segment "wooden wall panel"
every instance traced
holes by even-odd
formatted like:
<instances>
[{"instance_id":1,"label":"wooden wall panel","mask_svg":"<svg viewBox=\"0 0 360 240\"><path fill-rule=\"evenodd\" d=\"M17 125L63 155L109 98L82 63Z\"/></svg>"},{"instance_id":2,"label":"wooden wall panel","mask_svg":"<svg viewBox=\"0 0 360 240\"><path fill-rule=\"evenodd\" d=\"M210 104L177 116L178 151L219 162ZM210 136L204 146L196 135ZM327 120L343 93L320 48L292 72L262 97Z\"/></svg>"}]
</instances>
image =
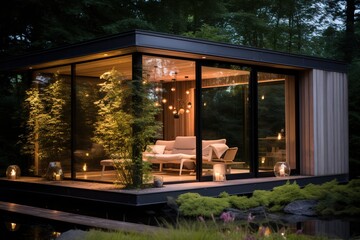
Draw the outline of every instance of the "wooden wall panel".
<instances>
[{"instance_id":1,"label":"wooden wall panel","mask_svg":"<svg viewBox=\"0 0 360 240\"><path fill-rule=\"evenodd\" d=\"M300 82L300 151L301 173L308 175L323 175L348 173L348 129L347 84L346 74L342 73L328 72L320 70L313 70L302 76Z\"/></svg>"}]
</instances>

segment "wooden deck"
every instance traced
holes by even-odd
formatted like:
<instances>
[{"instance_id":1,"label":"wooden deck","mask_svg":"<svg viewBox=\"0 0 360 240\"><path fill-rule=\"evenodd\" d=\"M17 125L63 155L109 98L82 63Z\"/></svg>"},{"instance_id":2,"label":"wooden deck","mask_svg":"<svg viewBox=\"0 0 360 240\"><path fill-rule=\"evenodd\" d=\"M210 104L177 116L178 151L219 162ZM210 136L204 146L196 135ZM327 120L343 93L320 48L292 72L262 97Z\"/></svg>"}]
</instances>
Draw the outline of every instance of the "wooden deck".
<instances>
[{"instance_id":1,"label":"wooden deck","mask_svg":"<svg viewBox=\"0 0 360 240\"><path fill-rule=\"evenodd\" d=\"M28 206L12 203L4 202L0 202L0 211L5 211L20 214L29 215L40 218L56 221L69 223L77 225L85 226L93 228L98 228L112 230L119 230L129 232L146 232L144 233L155 232L160 230L163 228L153 226L113 220L88 216L71 213L60 211Z\"/></svg>"},{"instance_id":2,"label":"wooden deck","mask_svg":"<svg viewBox=\"0 0 360 240\"><path fill-rule=\"evenodd\" d=\"M166 184L161 188L151 188L135 190L131 190L117 189L112 183L101 183L65 180L61 181L47 181L41 178L27 177L22 177L17 180L9 180L5 178L0 178L0 200L17 203L25 203L29 201L41 202L41 199L52 201L69 201L76 200L80 202L84 201L96 202L126 206L143 206L161 204L165 204L170 196L175 198L179 195L188 192L196 192L205 196L217 196L222 192L239 195L252 193L256 189L270 190L276 186L284 185L287 181L291 182L296 181L300 186L304 186L310 183L322 183L336 179L340 182L347 181L347 175L332 175L330 176L315 177L305 176L293 176L285 178L278 178L274 177L231 180L223 182L197 182L173 184Z\"/></svg>"}]
</instances>

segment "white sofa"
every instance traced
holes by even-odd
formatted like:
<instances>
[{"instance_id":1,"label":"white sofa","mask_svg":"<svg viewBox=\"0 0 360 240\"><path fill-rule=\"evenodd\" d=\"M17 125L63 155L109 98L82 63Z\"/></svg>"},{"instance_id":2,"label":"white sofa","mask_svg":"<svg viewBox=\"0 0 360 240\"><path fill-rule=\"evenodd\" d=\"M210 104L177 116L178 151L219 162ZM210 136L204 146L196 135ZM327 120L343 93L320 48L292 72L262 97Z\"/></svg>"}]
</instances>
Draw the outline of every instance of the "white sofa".
<instances>
[{"instance_id":1,"label":"white sofa","mask_svg":"<svg viewBox=\"0 0 360 240\"><path fill-rule=\"evenodd\" d=\"M143 153L143 160L158 164L160 165L159 170L162 171L163 169L163 164L179 164L179 175L181 175L183 169L186 164L190 164L194 165L196 161L196 136L179 136L174 140L157 140L155 145L148 145L146 152ZM218 145L222 145L217 155L221 155L223 153L227 150L226 139L218 139L216 140L202 140L202 146L203 160L211 161L211 159L213 152L211 146Z\"/></svg>"}]
</instances>

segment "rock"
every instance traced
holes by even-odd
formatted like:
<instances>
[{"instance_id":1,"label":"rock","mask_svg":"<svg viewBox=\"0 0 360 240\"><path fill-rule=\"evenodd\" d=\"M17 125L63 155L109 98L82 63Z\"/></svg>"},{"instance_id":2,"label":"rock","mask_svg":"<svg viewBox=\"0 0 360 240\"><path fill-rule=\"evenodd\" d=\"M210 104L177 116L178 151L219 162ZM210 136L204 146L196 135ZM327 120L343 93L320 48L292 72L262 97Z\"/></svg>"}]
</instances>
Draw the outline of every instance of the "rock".
<instances>
[{"instance_id":1,"label":"rock","mask_svg":"<svg viewBox=\"0 0 360 240\"><path fill-rule=\"evenodd\" d=\"M287 213L296 215L309 216L317 216L315 209L317 202L316 200L298 200L288 204L284 209L284 212Z\"/></svg>"}]
</instances>

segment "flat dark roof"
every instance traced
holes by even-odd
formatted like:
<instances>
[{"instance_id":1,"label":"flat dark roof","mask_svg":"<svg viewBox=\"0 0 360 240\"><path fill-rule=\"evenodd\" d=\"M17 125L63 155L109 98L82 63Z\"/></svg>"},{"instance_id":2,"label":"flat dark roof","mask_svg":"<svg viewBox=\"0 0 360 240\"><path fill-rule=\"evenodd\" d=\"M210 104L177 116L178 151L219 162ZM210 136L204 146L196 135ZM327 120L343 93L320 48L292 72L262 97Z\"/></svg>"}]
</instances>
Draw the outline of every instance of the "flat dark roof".
<instances>
[{"instance_id":1,"label":"flat dark roof","mask_svg":"<svg viewBox=\"0 0 360 240\"><path fill-rule=\"evenodd\" d=\"M47 66L54 66L58 64L66 64L81 61L81 57L96 54L120 50L118 53L124 54L137 51L147 53L157 53L165 55L181 56L196 59L204 58L218 60L240 62L240 63L292 69L317 69L338 72L347 72L347 66L344 62L315 57L309 56L292 54L242 46L215 42L172 35L141 30L135 30L122 33L66 46L46 50L13 58L0 62L0 70L14 70L40 66L50 62Z\"/></svg>"}]
</instances>

